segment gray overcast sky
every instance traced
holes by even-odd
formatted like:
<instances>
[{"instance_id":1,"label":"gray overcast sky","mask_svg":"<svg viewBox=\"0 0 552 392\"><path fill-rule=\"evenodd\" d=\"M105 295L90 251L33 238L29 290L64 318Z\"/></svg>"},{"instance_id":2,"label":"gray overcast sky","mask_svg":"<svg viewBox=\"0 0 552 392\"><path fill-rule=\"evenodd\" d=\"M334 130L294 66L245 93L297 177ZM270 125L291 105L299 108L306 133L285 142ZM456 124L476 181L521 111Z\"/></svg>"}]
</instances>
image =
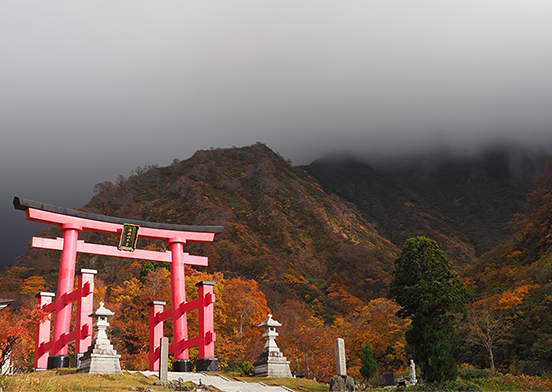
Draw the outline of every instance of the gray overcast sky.
<instances>
[{"instance_id":1,"label":"gray overcast sky","mask_svg":"<svg viewBox=\"0 0 552 392\"><path fill-rule=\"evenodd\" d=\"M91 198L94 185L148 164L168 165L174 158L186 159L199 149L248 145L260 141L297 164L305 164L329 152L347 150L370 156L402 153L444 145L467 151L497 139L539 145L552 143L552 1L441 1L326 1L322 0L204 1L0 1L0 170L2 182L0 193L0 264L11 264L40 225L25 221L23 212L15 211L10 202L15 195L66 207L81 207Z\"/></svg>"}]
</instances>

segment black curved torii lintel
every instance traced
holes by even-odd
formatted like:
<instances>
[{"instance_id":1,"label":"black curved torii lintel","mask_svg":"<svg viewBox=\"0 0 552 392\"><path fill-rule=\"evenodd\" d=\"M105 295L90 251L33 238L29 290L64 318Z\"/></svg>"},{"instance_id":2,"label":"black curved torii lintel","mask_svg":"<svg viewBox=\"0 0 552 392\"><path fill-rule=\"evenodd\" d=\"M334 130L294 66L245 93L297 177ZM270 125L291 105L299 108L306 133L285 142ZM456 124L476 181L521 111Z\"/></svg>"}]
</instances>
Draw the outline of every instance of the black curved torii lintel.
<instances>
[{"instance_id":1,"label":"black curved torii lintel","mask_svg":"<svg viewBox=\"0 0 552 392\"><path fill-rule=\"evenodd\" d=\"M52 205L15 196L13 202L15 209L24 211L30 208L66 215L87 219L119 224L133 224L141 227L145 227L157 229L171 230L193 232L222 233L224 226L208 226L182 225L162 223L136 220L109 216L91 213Z\"/></svg>"}]
</instances>

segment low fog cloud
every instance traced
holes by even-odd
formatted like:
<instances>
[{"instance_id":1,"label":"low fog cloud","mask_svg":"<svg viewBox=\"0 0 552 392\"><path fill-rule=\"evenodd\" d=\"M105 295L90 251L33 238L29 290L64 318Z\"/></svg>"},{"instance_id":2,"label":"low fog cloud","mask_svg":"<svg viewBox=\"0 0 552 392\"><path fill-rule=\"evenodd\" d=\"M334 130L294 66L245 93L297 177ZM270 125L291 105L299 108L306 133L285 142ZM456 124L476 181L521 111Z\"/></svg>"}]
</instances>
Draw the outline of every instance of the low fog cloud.
<instances>
[{"instance_id":1,"label":"low fog cloud","mask_svg":"<svg viewBox=\"0 0 552 392\"><path fill-rule=\"evenodd\" d=\"M440 148L469 152L500 140L540 147L552 143L552 77L552 52L548 50L552 37L550 1L426 1L406 2L384 1L278 1L151 2L133 1L76 3L27 1L0 3L0 109L2 189L0 195L4 232L16 220L24 220L22 212L12 211L11 200L14 194L68 207L80 207L90 199L94 184L128 174L138 166L169 163L175 158L186 159L199 149L248 145L260 140L296 164L306 164L323 155L337 151L378 158ZM0 248L13 250L1 262L10 264L30 238L31 228L18 241L5 234Z\"/></svg>"}]
</instances>

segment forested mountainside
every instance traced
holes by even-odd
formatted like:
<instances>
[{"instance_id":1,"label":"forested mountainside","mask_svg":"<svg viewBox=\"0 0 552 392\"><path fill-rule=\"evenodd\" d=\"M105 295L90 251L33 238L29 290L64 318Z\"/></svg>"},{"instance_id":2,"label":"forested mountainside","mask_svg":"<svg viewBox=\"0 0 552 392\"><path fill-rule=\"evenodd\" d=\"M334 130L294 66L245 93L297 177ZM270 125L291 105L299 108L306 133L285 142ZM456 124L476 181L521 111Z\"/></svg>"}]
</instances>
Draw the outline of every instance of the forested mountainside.
<instances>
[{"instance_id":1,"label":"forested mountainside","mask_svg":"<svg viewBox=\"0 0 552 392\"><path fill-rule=\"evenodd\" d=\"M120 177L116 184L107 181L96 186L95 195L82 210L100 214L148 221L195 225L222 225L224 230L213 243L186 245L188 253L209 256L208 272L224 272L225 276L255 279L262 287L271 305L290 298L298 299L316 307L324 318L342 312L341 305L335 298L345 292L363 301L384 296L390 277L389 273L398 248L380 235L362 216L354 206L344 203L340 198L326 194L314 179L261 143L250 147L201 151L185 161L176 161L168 167L152 167L140 169L128 178ZM56 285L59 253L40 250L31 250L18 259L1 280L2 288L14 289L32 275L46 276L47 290L53 290ZM106 285L120 284L137 274L144 274L152 268L151 263L145 261L137 272L136 265L125 260L83 254L78 257L78 268L95 268ZM108 235L85 232L79 238L92 242L116 244L117 238ZM138 248L162 249L165 244L139 239ZM58 236L53 227L47 230L49 236Z\"/></svg>"},{"instance_id":2,"label":"forested mountainside","mask_svg":"<svg viewBox=\"0 0 552 392\"><path fill-rule=\"evenodd\" d=\"M517 215L513 223L514 233L511 238L482 256L482 260L464 272L464 281L473 292L475 299L470 316L470 325L481 331L487 330L481 343L489 343L494 352L495 360L501 370L529 374L539 374L552 371L552 159L546 167L545 172L535 179L536 188L529 193L526 213ZM488 367L488 359L474 348L478 341L470 338L470 334L465 334L466 342L460 351L460 356L466 361Z\"/></svg>"},{"instance_id":3,"label":"forested mountainside","mask_svg":"<svg viewBox=\"0 0 552 392\"><path fill-rule=\"evenodd\" d=\"M457 267L462 267L472 263L480 256L508 238L513 233L509 224L514 214L523 212L527 193L533 186L533 178L541 172L550 157L545 152L537 153L514 147L497 147L471 157L460 157L452 155L414 157L403 160L390 160L375 167L356 158L330 158L320 159L303 168L317 179L328 193L335 194L357 205L364 215L384 236L400 247L407 238L422 235L435 239Z\"/></svg>"},{"instance_id":4,"label":"forested mountainside","mask_svg":"<svg viewBox=\"0 0 552 392\"><path fill-rule=\"evenodd\" d=\"M515 232L511 239L498 246L483 256L482 261L466 271L465 275L473 280L473 285L483 294L491 294L503 291L525 282L548 285L552 278L552 160L550 160L544 172L535 179L536 188L528 194L527 213L516 215L513 224Z\"/></svg>"},{"instance_id":5,"label":"forested mountainside","mask_svg":"<svg viewBox=\"0 0 552 392\"><path fill-rule=\"evenodd\" d=\"M261 143L250 147L199 151L184 162L176 160L169 166L140 168L127 178L120 176L115 184L107 182L96 185L94 197L81 210L131 219L191 225L222 225L225 230L212 243L185 245L188 253L209 256L209 267L187 268L187 298L194 298L195 281L216 280L217 356L225 367L253 360L260 344L256 327L270 310L284 324L279 343L296 370L326 381L333 373L333 339L339 335L347 341L351 374L358 374L361 345L369 341L381 369L396 370L407 362L404 334L409 322L396 318L397 305L385 298L394 261L405 238L423 235L437 240L475 297L467 320L458 320L457 361L488 368L489 356L484 337L491 339L495 365L499 370L537 374L552 369L552 160L532 185L533 160L516 172L500 151L478 160L444 159L437 165L421 161L375 168L356 160L319 160L304 168L296 167ZM152 300L170 301L170 277L164 264L79 254L76 267L98 269L95 297L116 312L113 323L113 342L131 369L144 368L147 361L147 303ZM30 249L0 276L1 296L34 306L34 295L40 291L56 291L60 252ZM85 241L115 245L119 240L114 236L85 232L79 236ZM138 247L161 250L166 244L139 238ZM56 238L60 232L52 226L39 235Z\"/></svg>"},{"instance_id":6,"label":"forested mountainside","mask_svg":"<svg viewBox=\"0 0 552 392\"><path fill-rule=\"evenodd\" d=\"M510 149L496 149L475 160L449 159L438 161L409 161L410 165L392 165L376 169L356 160L319 160L304 168L312 175L318 178L324 189L356 204L362 211L365 217L388 238L398 244L408 237L423 235L436 239L462 274L462 278L473 294L473 303L469 307L469 318L459 321L456 358L459 363L465 363L488 369L493 365L503 372L538 375L552 371L552 162L546 155L528 156ZM535 169L542 164L541 174L534 178ZM517 165L512 165L511 157L517 155Z\"/></svg>"}]
</instances>

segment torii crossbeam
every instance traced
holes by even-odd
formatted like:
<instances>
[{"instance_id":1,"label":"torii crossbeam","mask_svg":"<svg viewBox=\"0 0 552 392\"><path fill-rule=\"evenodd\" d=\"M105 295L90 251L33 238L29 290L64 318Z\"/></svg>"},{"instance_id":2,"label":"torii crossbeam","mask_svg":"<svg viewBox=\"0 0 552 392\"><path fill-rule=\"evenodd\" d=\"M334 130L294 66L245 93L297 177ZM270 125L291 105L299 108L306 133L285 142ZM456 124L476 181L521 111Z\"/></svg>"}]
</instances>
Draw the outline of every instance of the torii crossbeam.
<instances>
[{"instance_id":1,"label":"torii crossbeam","mask_svg":"<svg viewBox=\"0 0 552 392\"><path fill-rule=\"evenodd\" d=\"M184 264L208 266L208 257L194 256L184 252L184 245L188 242L212 242L216 233L222 233L223 226L190 226L141 221L112 217L59 207L22 198L15 196L13 202L16 209L25 211L27 220L59 226L64 238L51 239L32 237L32 247L44 249L61 250L61 256L57 298L54 306L56 314L52 342L48 344L52 352L51 357L60 357L53 361L48 358L47 368L67 367L69 362L67 354L69 341L67 337L75 335L70 333L71 319L71 306L74 295L73 289L77 253L83 253L107 256L147 260L171 263L172 312L174 333L173 346L174 354L173 371L187 371L191 370L186 342L188 338L187 329L186 307L184 271ZM138 249L132 251L122 250L118 247L87 243L78 239L78 234L84 230L121 235L126 224L139 226L139 237L163 240L168 244L170 250L162 252ZM35 368L45 368L43 363L38 364L35 355ZM210 347L206 352L214 357L214 348ZM92 331L91 319L88 331Z\"/></svg>"}]
</instances>

